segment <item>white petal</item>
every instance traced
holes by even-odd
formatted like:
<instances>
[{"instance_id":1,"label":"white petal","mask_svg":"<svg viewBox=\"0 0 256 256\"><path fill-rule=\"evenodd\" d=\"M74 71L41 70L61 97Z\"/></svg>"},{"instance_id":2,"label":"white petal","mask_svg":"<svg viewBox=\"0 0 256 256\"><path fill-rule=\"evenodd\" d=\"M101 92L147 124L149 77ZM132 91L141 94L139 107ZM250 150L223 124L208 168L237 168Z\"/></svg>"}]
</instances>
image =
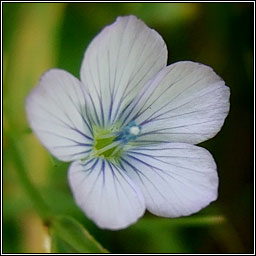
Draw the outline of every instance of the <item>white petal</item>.
<instances>
[{"instance_id":1,"label":"white petal","mask_svg":"<svg viewBox=\"0 0 256 256\"><path fill-rule=\"evenodd\" d=\"M124 228L137 221L138 218L142 216L145 210L145 202L140 190L120 168L102 159L94 159L84 163L77 161L71 164L69 171L69 182L74 196L77 203L89 218L93 220L99 227L114 230Z\"/></svg>"},{"instance_id":2,"label":"white petal","mask_svg":"<svg viewBox=\"0 0 256 256\"><path fill-rule=\"evenodd\" d=\"M52 69L45 73L41 78L38 85L32 91L26 100L26 109L29 122L32 129L36 134L44 146L57 158L64 161L69 161L77 159L81 159L86 156L91 149L92 142L90 126L85 114L85 102L81 87L81 83L77 79L67 72L62 70Z\"/></svg>"},{"instance_id":3,"label":"white petal","mask_svg":"<svg viewBox=\"0 0 256 256\"><path fill-rule=\"evenodd\" d=\"M92 100L91 108L93 113L97 112L94 119L97 124L97 116L101 125L107 125L114 122L119 112L132 100L145 84L159 72L162 68L166 66L167 60L167 51L166 46L161 36L154 30L149 28L140 20L134 16L118 17L115 23L104 28L96 38L91 43L85 53L81 69L81 80L86 85L86 89L88 90Z\"/></svg>"},{"instance_id":4,"label":"white petal","mask_svg":"<svg viewBox=\"0 0 256 256\"><path fill-rule=\"evenodd\" d=\"M182 143L168 143L158 145L140 148L135 148L127 152L126 156L123 155L122 168L126 170L131 179L140 187L144 195L146 202L146 206L149 211L157 215L167 217L176 217L189 215L198 211L206 206L217 198L218 183L218 179L215 162L210 153L204 149L193 145Z\"/></svg>"},{"instance_id":5,"label":"white petal","mask_svg":"<svg viewBox=\"0 0 256 256\"><path fill-rule=\"evenodd\" d=\"M142 124L142 133L138 141L155 141L180 142L196 144L206 140L216 135L221 128L228 113L229 109L229 101L230 91L223 81L211 68L201 64L187 61L175 63L169 66L160 71L152 82L145 86L141 92L123 114L121 118L126 125L129 121L133 120L138 124Z\"/></svg>"}]
</instances>

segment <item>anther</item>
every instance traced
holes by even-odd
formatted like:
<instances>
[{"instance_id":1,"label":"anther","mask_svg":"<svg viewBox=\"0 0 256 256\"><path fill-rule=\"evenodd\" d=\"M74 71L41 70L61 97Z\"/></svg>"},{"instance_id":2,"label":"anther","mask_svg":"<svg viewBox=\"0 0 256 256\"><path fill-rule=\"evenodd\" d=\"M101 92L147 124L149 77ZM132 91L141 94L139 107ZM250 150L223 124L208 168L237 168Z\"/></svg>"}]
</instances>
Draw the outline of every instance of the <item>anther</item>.
<instances>
[{"instance_id":1,"label":"anther","mask_svg":"<svg viewBox=\"0 0 256 256\"><path fill-rule=\"evenodd\" d=\"M120 141L121 140L123 144L126 144L131 141L136 139L137 137L141 132L141 127L138 125L133 121L131 122L119 132L116 134L118 135L115 140L118 141L118 140Z\"/></svg>"}]
</instances>

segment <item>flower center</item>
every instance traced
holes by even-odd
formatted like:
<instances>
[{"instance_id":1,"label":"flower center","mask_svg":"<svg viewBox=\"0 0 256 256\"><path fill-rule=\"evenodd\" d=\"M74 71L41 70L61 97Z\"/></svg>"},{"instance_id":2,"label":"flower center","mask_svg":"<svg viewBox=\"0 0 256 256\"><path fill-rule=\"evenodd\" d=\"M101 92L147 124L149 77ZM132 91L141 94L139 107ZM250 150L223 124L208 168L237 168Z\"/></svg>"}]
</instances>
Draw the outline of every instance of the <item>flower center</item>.
<instances>
[{"instance_id":1,"label":"flower center","mask_svg":"<svg viewBox=\"0 0 256 256\"><path fill-rule=\"evenodd\" d=\"M115 131L118 130L114 128L110 129L100 129L98 128L94 129L94 149L93 156L98 156L98 157L102 156L106 158L111 158L116 159L120 157L123 151L123 147L129 142L135 140L140 133L142 128L133 121L119 131Z\"/></svg>"},{"instance_id":2,"label":"flower center","mask_svg":"<svg viewBox=\"0 0 256 256\"><path fill-rule=\"evenodd\" d=\"M99 156L103 156L107 158L111 156L115 157L115 155L117 155L117 152L115 152L116 154L113 154L117 147L119 143L115 143L115 140L116 136L112 136L114 135L110 132L111 133L106 134L102 136L95 136L95 142L94 146L96 150L96 154ZM107 136L109 135L110 137Z\"/></svg>"}]
</instances>

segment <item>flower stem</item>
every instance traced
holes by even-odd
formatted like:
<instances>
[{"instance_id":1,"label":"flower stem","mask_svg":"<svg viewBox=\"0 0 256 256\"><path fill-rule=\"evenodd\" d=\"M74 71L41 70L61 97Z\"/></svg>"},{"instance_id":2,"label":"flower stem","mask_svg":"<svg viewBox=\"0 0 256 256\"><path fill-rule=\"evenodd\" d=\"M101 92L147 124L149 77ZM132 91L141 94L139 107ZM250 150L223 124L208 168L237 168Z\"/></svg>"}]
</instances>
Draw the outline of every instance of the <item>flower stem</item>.
<instances>
[{"instance_id":1,"label":"flower stem","mask_svg":"<svg viewBox=\"0 0 256 256\"><path fill-rule=\"evenodd\" d=\"M221 215L210 215L206 216L190 216L177 218L169 219L161 218L163 219L147 218L149 219L145 218L139 222L141 226L155 225L159 227L161 226L164 227L175 227L175 226L179 227L184 226L198 226L217 225L226 224L227 222L225 216Z\"/></svg>"},{"instance_id":2,"label":"flower stem","mask_svg":"<svg viewBox=\"0 0 256 256\"><path fill-rule=\"evenodd\" d=\"M10 148L12 155L14 159L14 163L16 166L17 174L25 192L30 199L34 207L42 219L45 225L48 225L49 221L49 217L51 216L51 213L47 205L37 189L35 187L27 174L23 161L21 157L17 146L14 139L12 136L8 136L8 140L10 144Z\"/></svg>"}]
</instances>

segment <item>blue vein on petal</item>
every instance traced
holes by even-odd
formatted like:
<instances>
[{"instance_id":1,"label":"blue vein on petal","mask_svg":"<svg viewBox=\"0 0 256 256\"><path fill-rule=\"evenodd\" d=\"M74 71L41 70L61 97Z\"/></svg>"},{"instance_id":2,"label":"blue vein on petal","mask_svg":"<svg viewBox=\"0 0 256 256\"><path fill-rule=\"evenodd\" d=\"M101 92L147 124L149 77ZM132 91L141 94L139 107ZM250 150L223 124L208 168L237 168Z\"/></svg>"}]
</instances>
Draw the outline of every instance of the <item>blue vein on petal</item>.
<instances>
[{"instance_id":1,"label":"blue vein on petal","mask_svg":"<svg viewBox=\"0 0 256 256\"><path fill-rule=\"evenodd\" d=\"M140 109L134 117L134 119L138 118L140 116L148 110L154 103L160 99L161 99L161 96L165 94L169 89L177 83L181 81L186 78L186 76L181 78L180 79L175 81L172 83L166 88L165 89L154 101L141 112L141 111L144 107L146 105L147 101L145 101L143 105L142 105ZM190 89L193 85L197 84L198 81L200 81L200 78L199 80L195 82L190 86L188 87L169 101L162 107L160 108L162 109L166 106L170 104L171 100L172 101L182 94L188 89ZM152 92L151 93L148 97L149 98L153 95L155 90L158 87L155 85ZM167 75L173 70L174 69L170 69ZM162 81L158 82L161 83L161 82ZM162 79L164 79L163 77Z\"/></svg>"},{"instance_id":2,"label":"blue vein on petal","mask_svg":"<svg viewBox=\"0 0 256 256\"><path fill-rule=\"evenodd\" d=\"M197 101L199 96L200 98L204 97L206 95L211 93L211 92L216 90L216 88L215 88L212 90L208 91L202 95L198 96L200 95L195 95L195 97L188 101L174 108L167 110L163 113L162 113L155 117L151 119L150 118L158 112L159 112L163 109L169 104L170 104L170 102L174 100L176 97L172 99L173 100L167 102L164 106L154 112L149 116L147 120L146 120L141 124L145 124L150 122L159 117L177 109L186 105L194 101L196 99ZM197 112L199 111L195 111L193 112ZM165 118L168 119L168 118L169 117ZM208 107L210 107L209 105ZM182 113L181 115L183 115Z\"/></svg>"},{"instance_id":3,"label":"blue vein on petal","mask_svg":"<svg viewBox=\"0 0 256 256\"><path fill-rule=\"evenodd\" d=\"M80 142L65 136L55 133L54 132L41 129L37 129L45 133L47 133L58 137L66 139L75 143L81 146L85 145L83 144L85 143L80 143Z\"/></svg>"},{"instance_id":4,"label":"blue vein on petal","mask_svg":"<svg viewBox=\"0 0 256 256\"><path fill-rule=\"evenodd\" d=\"M122 73L120 76L119 80L117 84L120 84L122 80L124 72L126 68L126 64L127 63L123 64ZM134 40L131 44L131 49L127 52L131 53L131 52L138 37L136 36L135 35L133 40ZM116 109L116 112L114 120L115 120L117 114L121 104L122 100L122 97L119 101L118 105ZM122 45L122 43L125 33L126 28L127 30L128 24L127 22L126 25L126 26L123 32L122 37L122 42L121 40L120 45ZM114 93L113 99L114 98L115 100L118 91L118 87L117 89ZM119 59L120 51L121 46L120 48L119 46L118 60ZM129 53L127 61L125 62L128 62L130 54ZM124 92L122 93L124 94L128 86L127 84L126 87L126 88Z\"/></svg>"},{"instance_id":5,"label":"blue vein on petal","mask_svg":"<svg viewBox=\"0 0 256 256\"><path fill-rule=\"evenodd\" d=\"M84 167L90 163L90 162L94 161L94 162L91 167L86 168L88 169L83 169L75 171L74 173L81 172L85 172L86 174L84 178L83 176L83 178L79 185L77 186L80 187L88 177L91 173L92 173L99 161L99 158L95 159L93 159L88 161L87 163L83 164L84 163L79 163L79 165L82 165Z\"/></svg>"},{"instance_id":6,"label":"blue vein on petal","mask_svg":"<svg viewBox=\"0 0 256 256\"><path fill-rule=\"evenodd\" d=\"M166 179L161 176L163 175L160 175L159 171L163 174L164 174L170 177L170 178L175 180L183 185L184 185L184 182L177 178L177 174L176 172L174 177L172 174L168 173L162 169L159 168L149 164L142 160L133 156L130 155L128 156L136 161L140 162L145 165L149 167L153 172L154 169L154 173L158 175L165 183L169 184L166 180ZM175 190L172 191L175 192Z\"/></svg>"},{"instance_id":7,"label":"blue vein on petal","mask_svg":"<svg viewBox=\"0 0 256 256\"><path fill-rule=\"evenodd\" d=\"M61 119L53 114L54 113L50 112L40 105L38 104L39 107L48 114L55 118L56 119L60 122L64 124L65 125L61 127L66 128L68 128L78 133L89 140L93 140L93 139L77 129L71 126ZM58 124L56 123L55 123L56 125ZM49 133L51 133L50 130Z\"/></svg>"},{"instance_id":8,"label":"blue vein on petal","mask_svg":"<svg viewBox=\"0 0 256 256\"><path fill-rule=\"evenodd\" d=\"M116 180L117 178L115 173L111 165L108 163L109 166L111 171L114 183L114 185L117 197L117 198L120 203L119 195L116 184Z\"/></svg>"},{"instance_id":9,"label":"blue vein on petal","mask_svg":"<svg viewBox=\"0 0 256 256\"><path fill-rule=\"evenodd\" d=\"M171 175L169 175L163 170L159 168L157 168L153 166L148 164L141 160L134 157L131 157L136 161L138 161L145 165L149 167L149 169L153 171L162 181L168 185L170 184L166 181L166 179L162 177L158 171L160 171L164 173L165 175L169 176L174 179L183 184L181 185L184 185L185 184L181 182ZM145 175L143 174L144 177L149 181L162 197L164 200L168 201L168 198L160 191L158 187L156 187L154 183ZM132 167L134 170L138 169L133 166L133 165L126 161L126 163ZM173 193L177 195L175 196L178 197L178 196L174 189L172 189ZM153 197L152 197L150 192L148 191L151 198L154 201ZM147 186L144 186L147 190Z\"/></svg>"},{"instance_id":10,"label":"blue vein on petal","mask_svg":"<svg viewBox=\"0 0 256 256\"><path fill-rule=\"evenodd\" d=\"M134 103L131 109L124 119L122 125L126 122L128 118L136 107L143 97L144 96L144 92L151 88L153 84L154 86L152 92L150 94L147 98L150 98L153 94L157 86L156 84L154 85L154 81L151 82L153 83L149 83L148 86L144 87L143 89L144 89L139 96L134 99L132 103ZM187 77L189 75L191 75L191 73L186 76L182 77L179 79L173 82L162 92L160 96L155 99L150 105L141 112L141 111L146 104L147 102L146 100L144 103L137 112L133 118L132 116L132 120L134 120L140 116L142 114L157 101L160 97L162 95L168 90L175 84L181 81ZM178 97L188 89L190 89L193 85L198 84L196 83L202 79L198 79L198 80L184 90L175 97L176 98L171 99L171 101ZM173 68L169 70L167 74L165 74L165 76L172 72L174 67ZM160 84L162 80L164 77L157 83ZM169 100L168 103L170 102Z\"/></svg>"},{"instance_id":11,"label":"blue vein on petal","mask_svg":"<svg viewBox=\"0 0 256 256\"><path fill-rule=\"evenodd\" d=\"M148 163L136 157L129 154L127 154L127 158L128 157L134 160L143 164L152 169L158 170L159 171L167 175L168 176L172 177L172 175L171 175L165 171ZM160 176L159 172L155 172L161 177L163 176ZM165 182L166 182L166 180L162 178Z\"/></svg>"},{"instance_id":12,"label":"blue vein on petal","mask_svg":"<svg viewBox=\"0 0 256 256\"><path fill-rule=\"evenodd\" d=\"M171 87L180 82L190 75L191 75L191 73L186 76L184 76L170 84L155 100L140 113L140 112L146 104L148 102L146 101L137 113L135 117L133 118L135 119L139 117L141 115L147 110L157 101L162 98L160 97L165 94ZM177 95L165 104L161 109L162 109L166 106L170 104L170 102L176 99L186 91L189 89L190 89L195 85L201 80L201 78L199 79L193 83L188 87L185 88L185 90L183 90ZM175 67L174 68L169 70L167 74L165 74L165 77L163 77L159 83L160 84L162 80L170 73L172 72ZM154 92L156 88L156 85L155 85L152 92L151 92L150 96L147 96L150 98ZM194 70L192 73L195 72Z\"/></svg>"},{"instance_id":13,"label":"blue vein on petal","mask_svg":"<svg viewBox=\"0 0 256 256\"><path fill-rule=\"evenodd\" d=\"M96 109L94 100L93 99L89 90L88 91L87 93L90 98L91 102L92 103L95 114L96 119L95 121L99 124L97 125L101 125L98 115L97 109ZM99 94L96 87L95 88L95 84L93 76L91 70L90 66L89 64L88 70L93 84L95 89L96 95L97 93L98 100L100 100ZM85 77L87 84L89 84L86 78Z\"/></svg>"},{"instance_id":14,"label":"blue vein on petal","mask_svg":"<svg viewBox=\"0 0 256 256\"><path fill-rule=\"evenodd\" d=\"M69 113L68 115L64 109L66 108L62 106L64 105L62 104L61 103L62 107L60 106L59 105L60 102L63 102L59 99L60 100L55 100L55 101L50 97L52 101L56 104L61 112L64 113L64 114L66 117L71 123L74 127L72 127L70 128L79 132L77 133L79 133L85 137L92 140L93 139L82 132L78 129L77 128L72 119L71 117L70 119ZM61 90L64 91L64 93L67 97L67 94L65 92L65 90L63 90L62 90L62 87L61 88ZM58 94L55 90L55 94L57 98L58 96ZM54 90L54 87L51 89Z\"/></svg>"},{"instance_id":15,"label":"blue vein on petal","mask_svg":"<svg viewBox=\"0 0 256 256\"><path fill-rule=\"evenodd\" d=\"M155 63L159 61L159 58L155 58L154 62L153 63L149 68L150 69L146 70L143 76L136 85L127 92L128 93L124 95L124 98L128 96L133 89L144 79L147 74L151 72L151 69L157 64ZM144 62L142 62L142 64L136 71L135 75L132 77L135 78L137 74L139 74L140 71L144 64ZM162 47L162 48L158 55L159 56L161 55L163 50L167 50L166 49L165 43ZM152 48L156 48L155 47L159 39L158 37L155 42L155 43ZM151 52L149 50L149 54L144 58L147 59L151 56ZM144 50L147 47L143 47L143 50L141 52L141 57ZM146 40L145 39L145 43L144 45L146 44ZM150 34L151 33L147 34L150 35Z\"/></svg>"},{"instance_id":16,"label":"blue vein on petal","mask_svg":"<svg viewBox=\"0 0 256 256\"><path fill-rule=\"evenodd\" d=\"M157 155L157 156L147 154L139 152L131 151L132 154L139 155L145 157L151 158L155 160L165 164L174 166L176 167L185 169L191 171L196 172L201 174L205 174L205 172L201 171L186 167L173 164L169 162L162 160L161 159L162 158L172 158L179 159L177 158L188 159L195 159L202 160L203 158L190 157L172 156L164 156L166 155L161 156ZM164 150L168 150L168 148L163 148L165 149L161 149L161 151ZM170 148L171 150L175 148ZM161 158L159 159L157 158Z\"/></svg>"},{"instance_id":17,"label":"blue vein on petal","mask_svg":"<svg viewBox=\"0 0 256 256\"><path fill-rule=\"evenodd\" d=\"M160 129L155 130L150 132L142 133L144 134L138 135L141 137L152 134L176 134L177 133L167 132L163 132L161 133L161 131L166 131L179 128L184 128L188 126L192 126L197 125L206 124L216 121L221 121L224 119L213 119L215 120L206 121L198 123L189 124L183 125L172 127L168 127ZM207 135L207 133L203 134L205 133L194 133L192 132L191 134L206 135ZM183 133L185 134L189 134L191 133Z\"/></svg>"},{"instance_id":18,"label":"blue vein on petal","mask_svg":"<svg viewBox=\"0 0 256 256\"><path fill-rule=\"evenodd\" d=\"M99 82L98 80L99 84L100 93L99 97L100 105L102 120L102 125L104 128L105 124L105 120L103 106L102 98L101 81L101 77L99 67L99 62L98 58L99 56L97 53L97 62L96 60L97 66L97 71L99 75L98 76Z\"/></svg>"},{"instance_id":19,"label":"blue vein on petal","mask_svg":"<svg viewBox=\"0 0 256 256\"><path fill-rule=\"evenodd\" d=\"M120 175L126 182L128 184L135 194L137 194L136 190L134 188L131 184L127 179L123 173L121 172L117 166L113 164L113 166ZM120 182L119 183L122 188L124 193L125 193L125 189L123 187ZM110 164L111 166L111 163Z\"/></svg>"},{"instance_id":20,"label":"blue vein on petal","mask_svg":"<svg viewBox=\"0 0 256 256\"><path fill-rule=\"evenodd\" d=\"M65 90L63 90L62 86L61 88L64 94L68 97L70 101L73 105L75 109L76 109L83 121L84 122L91 133L92 136L93 134L92 129L90 125L89 125L85 119L83 114L80 112L81 108L82 109L80 104L79 103L80 110L78 108L77 110L77 105L69 94L67 94ZM74 89L77 99L79 99L79 97L77 93L77 88L75 85ZM80 84L79 82L79 87L81 91L83 90L80 85ZM64 112L66 116L66 112L64 110ZM70 121L72 120L69 117ZM75 127L74 123L73 124ZM78 102L80 103L80 101Z\"/></svg>"},{"instance_id":21,"label":"blue vein on petal","mask_svg":"<svg viewBox=\"0 0 256 256\"><path fill-rule=\"evenodd\" d=\"M102 164L101 165L100 170L99 170L96 178L95 181L94 181L92 186L90 190L87 194L88 196L93 190L93 188L94 190L96 186L97 188L96 183L97 183L101 173L103 173L101 172L105 173L105 163L103 164L104 161L105 160L101 159ZM90 172L91 174L94 169L95 172L95 165L93 165L92 169L91 167L92 171ZM97 166L98 164L99 159L96 160ZM98 170L98 165L97 168Z\"/></svg>"},{"instance_id":22,"label":"blue vein on petal","mask_svg":"<svg viewBox=\"0 0 256 256\"><path fill-rule=\"evenodd\" d=\"M65 154L61 154L59 155L63 157L64 155L64 157L67 156L73 156L71 157L76 156L84 154L83 155L86 153L88 153L92 150L90 149L91 150L81 151L77 153L73 153L71 154L69 153Z\"/></svg>"},{"instance_id":23,"label":"blue vein on petal","mask_svg":"<svg viewBox=\"0 0 256 256\"><path fill-rule=\"evenodd\" d=\"M69 94L68 96L70 99L72 103L77 110L83 121L84 122L91 133L92 137L93 135L93 133L91 125L89 125L87 121L82 113L83 112L80 112L82 109L81 105L79 103L80 107L79 105L80 110L78 109L77 108L77 107L73 100L70 96ZM79 97L77 94L77 92L75 89L75 92L78 99ZM84 99L85 101L85 98ZM86 103L85 104L86 106Z\"/></svg>"},{"instance_id":24,"label":"blue vein on petal","mask_svg":"<svg viewBox=\"0 0 256 256\"><path fill-rule=\"evenodd\" d=\"M157 205L155 201L147 187L144 182L141 176L143 176L156 190L160 194L162 198L166 199L165 195L163 194L162 193L156 185L144 174L134 166L123 158L121 158L120 165L126 172L128 172L123 164L124 163L129 166L133 170L131 171L135 172L139 179L141 183L147 191L147 195L149 195L151 199L154 203L156 205Z\"/></svg>"},{"instance_id":25,"label":"blue vein on petal","mask_svg":"<svg viewBox=\"0 0 256 256\"><path fill-rule=\"evenodd\" d=\"M122 100L128 96L134 89L135 88L141 83L146 76L151 70L154 66L158 60L157 58L156 58L152 65L149 68L144 74L138 82L131 88L130 89L127 93L128 94L125 94L128 87L132 80L127 83L129 84L127 84L123 95L120 101L119 102L118 108L119 110ZM136 75L140 73L139 72L143 66L144 64L143 62L142 64L137 71L136 69L136 73L133 77L133 81L134 80ZM125 108L120 115L120 118L122 115L130 104L133 102L131 101ZM117 110L116 113L114 120L116 119L118 112ZM161 49L163 50L166 48L164 47ZM144 47L142 52L144 51L145 47ZM161 55L161 52L158 54ZM150 56L150 53L149 55L146 56ZM157 40L156 41L157 43ZM141 54L142 56L142 53Z\"/></svg>"},{"instance_id":26,"label":"blue vein on petal","mask_svg":"<svg viewBox=\"0 0 256 256\"><path fill-rule=\"evenodd\" d=\"M60 122L64 124L64 126L66 126L70 129L77 132L86 138L90 140L92 140L92 138L88 136L76 128L75 128L71 126L61 119L48 110L40 104L39 105L37 101L37 105L44 111L48 114L55 118L56 119ZM55 102L56 106L58 106L59 110L62 110L60 111L65 114L64 115L73 123L67 115L65 111L63 112L63 110L61 109L60 108L57 103L54 100L54 104Z\"/></svg>"},{"instance_id":27,"label":"blue vein on petal","mask_svg":"<svg viewBox=\"0 0 256 256\"><path fill-rule=\"evenodd\" d=\"M121 163L123 162L124 163L129 166L131 167L131 168L136 174L139 178L141 182L144 186L147 190L147 188L144 183L143 178L142 180L141 175L153 186L164 199L166 199L166 197L165 197L154 183L141 171L139 170L133 165L128 161L123 158L120 159L123 161L121 162L120 163L123 169L126 170L125 166ZM148 194L151 196L151 195L149 192ZM151 197L153 201L155 200Z\"/></svg>"},{"instance_id":28,"label":"blue vein on petal","mask_svg":"<svg viewBox=\"0 0 256 256\"><path fill-rule=\"evenodd\" d=\"M154 169L159 171L168 176L172 179L173 179L182 184L184 184L184 182L177 177L181 177L186 179L189 180L189 178L185 175L179 175L179 173L175 172L175 173L170 170L170 173L166 172L166 171L155 166L151 165L144 161L138 158L131 155L127 154L127 156L135 160L136 161L140 162L145 165L152 169L152 170ZM172 165L176 167L188 170L195 172L198 172L198 171L193 169L181 166L177 166L173 164L166 162L165 161L153 158L154 159L160 162L164 163L168 165ZM166 180L158 173L160 172L155 171L156 174L160 177L166 182ZM205 188L207 188L207 186L203 184L199 183L197 184ZM202 173L199 172L201 175ZM193 185L192 188L194 188ZM150 155L149 158L151 157ZM186 185L188 185L187 183Z\"/></svg>"}]
</instances>

